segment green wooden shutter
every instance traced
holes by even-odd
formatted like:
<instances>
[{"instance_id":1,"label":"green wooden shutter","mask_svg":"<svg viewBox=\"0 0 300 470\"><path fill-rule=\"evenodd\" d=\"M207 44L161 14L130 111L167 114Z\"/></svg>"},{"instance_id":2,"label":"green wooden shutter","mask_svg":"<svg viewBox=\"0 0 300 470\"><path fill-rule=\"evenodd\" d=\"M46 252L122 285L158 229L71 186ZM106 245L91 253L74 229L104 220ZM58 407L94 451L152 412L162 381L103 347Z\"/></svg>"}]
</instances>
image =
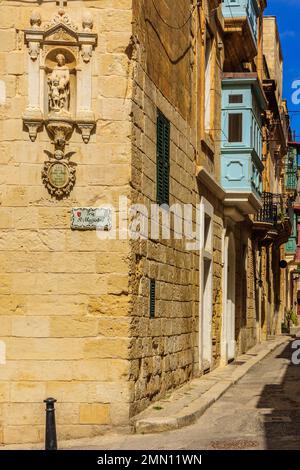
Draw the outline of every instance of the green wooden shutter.
<instances>
[{"instance_id":1,"label":"green wooden shutter","mask_svg":"<svg viewBox=\"0 0 300 470\"><path fill-rule=\"evenodd\" d=\"M170 143L170 123L161 112L158 112L157 121L157 204L169 204L169 165Z\"/></svg>"},{"instance_id":2,"label":"green wooden shutter","mask_svg":"<svg viewBox=\"0 0 300 470\"><path fill-rule=\"evenodd\" d=\"M164 166L163 181L164 195L163 199L165 204L169 204L169 166L170 144L170 123L169 121L165 119L164 128Z\"/></svg>"},{"instance_id":3,"label":"green wooden shutter","mask_svg":"<svg viewBox=\"0 0 300 470\"><path fill-rule=\"evenodd\" d=\"M154 279L150 279L150 318L155 318L155 281Z\"/></svg>"}]
</instances>

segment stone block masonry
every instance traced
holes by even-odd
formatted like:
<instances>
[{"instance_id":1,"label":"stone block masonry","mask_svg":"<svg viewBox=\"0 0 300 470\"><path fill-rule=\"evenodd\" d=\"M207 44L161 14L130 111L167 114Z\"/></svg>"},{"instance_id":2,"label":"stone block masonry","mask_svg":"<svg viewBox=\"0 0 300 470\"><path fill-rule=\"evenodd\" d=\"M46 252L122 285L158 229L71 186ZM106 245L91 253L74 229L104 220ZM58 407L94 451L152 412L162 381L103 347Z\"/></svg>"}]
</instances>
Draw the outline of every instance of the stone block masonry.
<instances>
[{"instance_id":1,"label":"stone block masonry","mask_svg":"<svg viewBox=\"0 0 300 470\"><path fill-rule=\"evenodd\" d=\"M47 132L39 132L35 144L30 141L21 119L28 102L28 51L24 42L23 31L29 28L31 12L34 8L40 12L43 24L49 21L57 11L56 3L20 2L4 2L0 7L0 136L0 340L6 344L6 364L0 366L0 444L43 441L45 416L43 400L52 394L58 400L57 409L58 437L62 439L92 436L112 425L127 425L129 416L129 404L132 400L129 379L129 299L127 294L129 245L126 241L100 242L94 232L72 232L70 228L70 212L72 207L84 206L91 207L118 202L119 195L129 194L131 149L130 129L131 95L130 61L126 52L132 32L132 2L128 0L70 1L65 10L79 27L86 7L91 11L94 22L93 32L98 33L98 42L92 61L92 106L96 119L96 129L88 146L74 133L68 148L76 153L73 158L77 166L77 182L69 198L58 201L50 196L41 181L42 166L46 159L45 150L53 151Z\"/></svg>"},{"instance_id":2,"label":"stone block masonry","mask_svg":"<svg viewBox=\"0 0 300 470\"><path fill-rule=\"evenodd\" d=\"M239 222L238 211L226 212L223 204L224 192L220 186L221 98L222 71L226 69L221 7L217 13L211 2L196 2L177 0L155 2L136 0L75 0L67 2L66 12L80 30L86 9L92 14L95 46L77 51L89 82L81 97L77 88L76 94L82 109L91 112L96 125L87 144L75 130L67 146L76 167L76 182L70 194L61 199L52 198L40 179L46 158L54 149L46 129L39 129L34 142L29 139L30 126L22 116L30 103L41 98L28 82L34 68L37 83L40 69L34 55L37 51L27 38L33 7L41 13L31 22L36 34L59 12L55 2L0 2L0 379L0 445L44 441L44 399L51 395L57 399L58 440L95 436L114 426L128 426L132 417L193 378L222 364L229 342L224 336L226 301L235 301L235 330L229 339L235 355L246 352L257 340L255 268L255 246L251 236L251 219ZM149 209L157 200L157 116L160 111L170 123L169 187L170 204L205 206L201 228L209 244L197 251L188 251L185 239L100 240L94 231L72 231L70 216L72 208L118 205L120 196L126 196L129 204L142 204ZM207 38L213 36L211 98L210 104L211 128L205 129L205 65ZM204 357L203 298L207 262L211 263L207 277L212 286L207 295L213 309L205 319L211 348L210 357ZM234 245L236 267L227 262L224 247L226 240ZM232 299L234 285L224 291L226 276L235 267L235 295ZM150 280L155 280L155 310L150 312ZM66 39L56 30L57 37L42 45L52 48ZM78 68L70 73L70 91L77 79ZM55 92L51 94L51 107L55 108ZM198 226L194 209L193 230ZM65 109L72 107L64 96ZM86 15L88 31L92 21ZM270 260L263 259L266 270Z\"/></svg>"},{"instance_id":3,"label":"stone block masonry","mask_svg":"<svg viewBox=\"0 0 300 470\"><path fill-rule=\"evenodd\" d=\"M198 331L199 259L197 252L189 251L185 247L186 240L165 240L155 241L151 239L143 241L131 241L131 268L129 282L131 297L130 311L132 318L131 332L132 340L130 351L130 381L133 386L133 401L130 408L130 416L139 412L152 402L165 395L167 391L176 388L190 379L194 375L195 348L198 344L195 327ZM175 65L163 48L163 44L173 47L172 57L178 57L190 40L190 24L177 33L175 43L173 33L169 28L164 28L152 5L146 2L144 10L140 2L135 1L133 7L137 22L134 29L134 33L138 39L133 79L133 107L132 190L131 198L134 203L142 203L149 207L156 202L156 132L157 110L161 111L170 122L170 205L177 203L195 205L199 202L196 179L194 131L192 125L190 111L192 104L191 98L186 91L191 84L192 70L189 52ZM149 289L150 279L156 279L156 305L155 318L151 319L149 313ZM175 11L166 5L160 5L161 14L171 22L175 21ZM190 11L188 2L181 3L182 17L187 17ZM151 20L152 28L147 23L147 18ZM155 34L155 29L161 40L161 44ZM146 43L142 41L143 36L147 38Z\"/></svg>"}]
</instances>

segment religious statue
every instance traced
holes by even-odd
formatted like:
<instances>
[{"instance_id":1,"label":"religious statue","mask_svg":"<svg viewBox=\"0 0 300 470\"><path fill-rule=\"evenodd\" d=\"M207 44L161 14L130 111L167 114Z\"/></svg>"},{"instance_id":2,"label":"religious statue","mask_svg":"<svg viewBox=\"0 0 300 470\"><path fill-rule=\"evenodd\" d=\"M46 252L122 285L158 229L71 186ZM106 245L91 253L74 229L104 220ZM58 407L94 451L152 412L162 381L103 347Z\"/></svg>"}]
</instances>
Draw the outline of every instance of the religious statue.
<instances>
[{"instance_id":1,"label":"religious statue","mask_svg":"<svg viewBox=\"0 0 300 470\"><path fill-rule=\"evenodd\" d=\"M70 72L66 64L66 60L64 54L59 54L56 56L57 64L53 70L51 75L48 80L49 90L49 110L55 112L65 111L68 112L70 104Z\"/></svg>"}]
</instances>

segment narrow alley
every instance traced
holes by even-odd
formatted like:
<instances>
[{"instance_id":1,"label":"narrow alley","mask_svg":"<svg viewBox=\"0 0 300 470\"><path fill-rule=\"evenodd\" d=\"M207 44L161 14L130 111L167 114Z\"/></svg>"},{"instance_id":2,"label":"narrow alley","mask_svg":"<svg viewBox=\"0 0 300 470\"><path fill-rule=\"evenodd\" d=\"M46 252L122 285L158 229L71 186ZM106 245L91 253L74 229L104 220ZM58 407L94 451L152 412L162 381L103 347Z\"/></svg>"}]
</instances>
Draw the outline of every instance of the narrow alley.
<instances>
[{"instance_id":1,"label":"narrow alley","mask_svg":"<svg viewBox=\"0 0 300 470\"><path fill-rule=\"evenodd\" d=\"M124 436L110 435L82 441L82 444L73 445L72 449L107 450L135 450L158 449L162 450L173 449L175 444L178 450L206 449L211 450L265 450L280 449L289 450L298 449L300 445L300 396L299 391L300 365L292 365L291 360L293 352L291 340L278 348L260 363L253 367L241 381L232 387L200 418L196 424L176 431L149 435L134 435Z\"/></svg>"}]
</instances>

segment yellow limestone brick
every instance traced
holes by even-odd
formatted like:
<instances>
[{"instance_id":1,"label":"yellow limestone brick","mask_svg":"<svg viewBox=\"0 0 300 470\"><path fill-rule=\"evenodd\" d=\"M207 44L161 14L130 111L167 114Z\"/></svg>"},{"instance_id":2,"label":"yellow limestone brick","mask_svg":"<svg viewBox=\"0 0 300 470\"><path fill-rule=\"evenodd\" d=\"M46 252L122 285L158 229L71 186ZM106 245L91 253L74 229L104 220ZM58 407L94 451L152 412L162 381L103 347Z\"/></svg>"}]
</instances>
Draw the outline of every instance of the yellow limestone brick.
<instances>
[{"instance_id":1,"label":"yellow limestone brick","mask_svg":"<svg viewBox=\"0 0 300 470\"><path fill-rule=\"evenodd\" d=\"M58 228L69 228L70 224L70 212L64 208L43 207L38 209L38 226L41 228L51 228L49 229Z\"/></svg>"},{"instance_id":2,"label":"yellow limestone brick","mask_svg":"<svg viewBox=\"0 0 300 470\"><path fill-rule=\"evenodd\" d=\"M29 208L19 207L14 209L14 225L16 229L30 229L37 228L37 208L32 208L34 207Z\"/></svg>"},{"instance_id":3,"label":"yellow limestone brick","mask_svg":"<svg viewBox=\"0 0 300 470\"><path fill-rule=\"evenodd\" d=\"M86 358L119 358L124 359L128 358L129 352L129 338L104 338L95 338L87 339L84 346L84 354Z\"/></svg>"},{"instance_id":4,"label":"yellow limestone brick","mask_svg":"<svg viewBox=\"0 0 300 470\"><path fill-rule=\"evenodd\" d=\"M8 6L7 4L2 4L4 5L0 6L1 26L3 28L15 28L15 25L19 23L18 22L20 19L20 13L21 15L19 7L17 10L16 8L12 6Z\"/></svg>"},{"instance_id":5,"label":"yellow limestone brick","mask_svg":"<svg viewBox=\"0 0 300 470\"><path fill-rule=\"evenodd\" d=\"M120 426L128 424L129 420L129 407L121 403L114 403L111 407L111 423L114 425L118 425Z\"/></svg>"},{"instance_id":6,"label":"yellow limestone brick","mask_svg":"<svg viewBox=\"0 0 300 470\"><path fill-rule=\"evenodd\" d=\"M102 30L107 31L118 31L116 32L125 31L131 31L132 14L131 10L110 9L104 11L101 15L101 26Z\"/></svg>"},{"instance_id":7,"label":"yellow limestone brick","mask_svg":"<svg viewBox=\"0 0 300 470\"><path fill-rule=\"evenodd\" d=\"M49 323L49 319L45 317L38 317L30 316L32 317L15 316L12 320L12 335L18 337L26 337L30 338L37 337L45 337L45 338L49 337L50 330Z\"/></svg>"},{"instance_id":8,"label":"yellow limestone brick","mask_svg":"<svg viewBox=\"0 0 300 470\"><path fill-rule=\"evenodd\" d=\"M125 55L117 54L104 54L98 59L98 63L96 67L98 66L97 74L106 76L111 75L115 75L120 76L127 77L128 71L128 57L124 54Z\"/></svg>"},{"instance_id":9,"label":"yellow limestone brick","mask_svg":"<svg viewBox=\"0 0 300 470\"><path fill-rule=\"evenodd\" d=\"M17 52L13 52L9 54L6 55L6 65L5 63L7 73L9 74L16 75L23 75L26 64L26 57L24 53L19 51Z\"/></svg>"},{"instance_id":10,"label":"yellow limestone brick","mask_svg":"<svg viewBox=\"0 0 300 470\"><path fill-rule=\"evenodd\" d=\"M123 317L119 317L117 320L113 318L109 317L100 317L98 325L98 334L108 337L129 337L130 329L130 318Z\"/></svg>"},{"instance_id":11,"label":"yellow limestone brick","mask_svg":"<svg viewBox=\"0 0 300 470\"><path fill-rule=\"evenodd\" d=\"M44 426L20 425L11 426L9 425L4 427L3 432L3 443L9 445L7 444L26 443L35 443L40 442L43 438Z\"/></svg>"},{"instance_id":12,"label":"yellow limestone brick","mask_svg":"<svg viewBox=\"0 0 300 470\"><path fill-rule=\"evenodd\" d=\"M121 256L112 256L108 253L101 254L96 254L96 269L99 274L106 273L116 273L120 274L122 273L127 274L129 270L129 266L128 265L129 261L126 256L127 255Z\"/></svg>"},{"instance_id":13,"label":"yellow limestone brick","mask_svg":"<svg viewBox=\"0 0 300 470\"><path fill-rule=\"evenodd\" d=\"M107 33L106 34L107 48L107 52L112 53L120 53L124 52L130 41L131 32L117 32L111 31Z\"/></svg>"},{"instance_id":14,"label":"yellow limestone brick","mask_svg":"<svg viewBox=\"0 0 300 470\"><path fill-rule=\"evenodd\" d=\"M59 316L50 319L50 332L51 337L86 337L97 336L98 330L98 320L94 318L79 317L75 319L68 317L63 317Z\"/></svg>"},{"instance_id":15,"label":"yellow limestone brick","mask_svg":"<svg viewBox=\"0 0 300 470\"><path fill-rule=\"evenodd\" d=\"M83 424L101 424L99 425L109 424L110 420L110 405L106 404L81 404L80 407L80 423Z\"/></svg>"},{"instance_id":16,"label":"yellow limestone brick","mask_svg":"<svg viewBox=\"0 0 300 470\"><path fill-rule=\"evenodd\" d=\"M92 425L72 424L74 425L66 424L61 424L58 431L61 440L67 440L84 438L88 437L99 436L99 425Z\"/></svg>"},{"instance_id":17,"label":"yellow limestone brick","mask_svg":"<svg viewBox=\"0 0 300 470\"><path fill-rule=\"evenodd\" d=\"M124 77L101 77L99 80L99 84L98 91L103 97L110 98L126 98L128 91L128 80Z\"/></svg>"},{"instance_id":18,"label":"yellow limestone brick","mask_svg":"<svg viewBox=\"0 0 300 470\"><path fill-rule=\"evenodd\" d=\"M12 209L8 208L0 208L0 229L5 229L12 228L13 226L13 222Z\"/></svg>"},{"instance_id":19,"label":"yellow limestone brick","mask_svg":"<svg viewBox=\"0 0 300 470\"><path fill-rule=\"evenodd\" d=\"M16 41L16 33L14 29L9 29L7 30L1 30L0 33L0 51L3 52L9 52L14 50L15 49Z\"/></svg>"},{"instance_id":20,"label":"yellow limestone brick","mask_svg":"<svg viewBox=\"0 0 300 470\"><path fill-rule=\"evenodd\" d=\"M9 401L9 383L7 382L0 382L0 402L3 403L4 403Z\"/></svg>"},{"instance_id":21,"label":"yellow limestone brick","mask_svg":"<svg viewBox=\"0 0 300 470\"><path fill-rule=\"evenodd\" d=\"M25 360L19 359L14 361L8 360L5 366L6 367L0 366L0 380L7 380L17 382L23 382L34 381L39 382L57 380L72 380L73 376L77 376L80 377L79 373L76 375L72 373L72 367L73 363L71 361L59 360L52 360L48 361L38 360ZM98 370L98 376L99 374L99 368ZM95 377L95 370L94 375Z\"/></svg>"},{"instance_id":22,"label":"yellow limestone brick","mask_svg":"<svg viewBox=\"0 0 300 470\"><path fill-rule=\"evenodd\" d=\"M74 380L91 381L99 381L100 379L105 382L118 381L124 381L128 380L129 370L129 361L120 359L87 359L75 362L72 373Z\"/></svg>"},{"instance_id":23,"label":"yellow limestone brick","mask_svg":"<svg viewBox=\"0 0 300 470\"><path fill-rule=\"evenodd\" d=\"M56 360L81 359L84 355L84 346L85 342L83 339L73 338L18 338L11 337L7 338L0 338L6 342L7 354L7 359L18 360L26 359L33 360Z\"/></svg>"},{"instance_id":24,"label":"yellow limestone brick","mask_svg":"<svg viewBox=\"0 0 300 470\"><path fill-rule=\"evenodd\" d=\"M53 396L57 399L59 403L67 402L68 403L75 403L88 401L92 401L96 400L96 384L93 382L88 382L70 381L72 382L60 381L56 382L52 381L47 383L47 396Z\"/></svg>"},{"instance_id":25,"label":"yellow limestone brick","mask_svg":"<svg viewBox=\"0 0 300 470\"><path fill-rule=\"evenodd\" d=\"M87 297L84 295L77 295L75 299L74 296L63 295L58 295L56 294L44 296L40 294L30 297L26 302L27 314L35 316L48 315L54 316L59 315L82 315L88 312ZM0 315L1 313L1 295L0 297ZM17 299L20 298L20 303L22 300L22 296L18 296Z\"/></svg>"},{"instance_id":26,"label":"yellow limestone brick","mask_svg":"<svg viewBox=\"0 0 300 470\"><path fill-rule=\"evenodd\" d=\"M1 335L4 336L8 336L12 334L12 320L10 316L2 316L1 319L1 327L0 325L1 331Z\"/></svg>"},{"instance_id":27,"label":"yellow limestone brick","mask_svg":"<svg viewBox=\"0 0 300 470\"><path fill-rule=\"evenodd\" d=\"M20 315L25 314L26 310L26 296L18 295L0 295L0 315L4 315L13 314Z\"/></svg>"},{"instance_id":28,"label":"yellow limestone brick","mask_svg":"<svg viewBox=\"0 0 300 470\"><path fill-rule=\"evenodd\" d=\"M102 295L98 297L90 297L88 304L88 313L92 315L100 315L98 314L110 315L114 317L126 316L128 313L129 304L130 298L126 295L112 295L106 294L108 295Z\"/></svg>"},{"instance_id":29,"label":"yellow limestone brick","mask_svg":"<svg viewBox=\"0 0 300 470\"><path fill-rule=\"evenodd\" d=\"M44 412L44 402L38 403L11 403L3 405L3 417L5 421L8 425L15 425L19 426L26 425L43 425L45 413Z\"/></svg>"},{"instance_id":30,"label":"yellow limestone brick","mask_svg":"<svg viewBox=\"0 0 300 470\"><path fill-rule=\"evenodd\" d=\"M12 402L16 402L20 403L26 399L26 402L41 403L45 399L46 393L46 387L45 383L35 383L28 381L26 382L12 382L10 388L10 399Z\"/></svg>"}]
</instances>

